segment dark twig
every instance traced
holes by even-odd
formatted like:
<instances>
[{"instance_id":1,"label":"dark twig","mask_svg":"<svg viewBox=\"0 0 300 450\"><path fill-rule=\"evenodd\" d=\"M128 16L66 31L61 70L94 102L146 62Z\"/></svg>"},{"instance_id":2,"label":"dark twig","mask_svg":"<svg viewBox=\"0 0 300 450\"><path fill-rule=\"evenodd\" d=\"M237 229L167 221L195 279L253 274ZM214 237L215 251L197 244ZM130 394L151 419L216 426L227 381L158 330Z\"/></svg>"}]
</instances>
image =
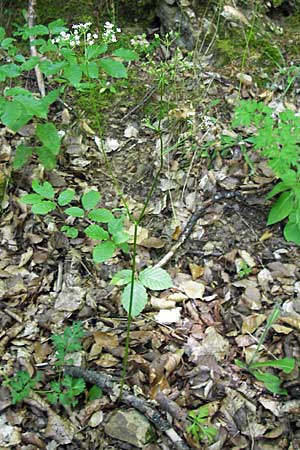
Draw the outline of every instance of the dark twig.
<instances>
[{"instance_id":1,"label":"dark twig","mask_svg":"<svg viewBox=\"0 0 300 450\"><path fill-rule=\"evenodd\" d=\"M177 450L190 450L190 447L188 447L174 429L172 428L167 420L163 418L157 410L145 400L137 397L125 391L123 391L121 402L133 407L146 416L154 425L157 429L165 433L172 442L173 448ZM89 383L94 384L100 387L108 394L118 395L118 388L112 377L102 373L91 370L88 370L73 366L65 366L64 371L67 374L73 377L77 377L82 378Z\"/></svg>"},{"instance_id":2,"label":"dark twig","mask_svg":"<svg viewBox=\"0 0 300 450\"><path fill-rule=\"evenodd\" d=\"M134 113L145 104L148 100L153 95L156 90L156 87L152 87L152 88L148 90L140 102L127 113L122 117L122 120L124 120L131 116Z\"/></svg>"}]
</instances>

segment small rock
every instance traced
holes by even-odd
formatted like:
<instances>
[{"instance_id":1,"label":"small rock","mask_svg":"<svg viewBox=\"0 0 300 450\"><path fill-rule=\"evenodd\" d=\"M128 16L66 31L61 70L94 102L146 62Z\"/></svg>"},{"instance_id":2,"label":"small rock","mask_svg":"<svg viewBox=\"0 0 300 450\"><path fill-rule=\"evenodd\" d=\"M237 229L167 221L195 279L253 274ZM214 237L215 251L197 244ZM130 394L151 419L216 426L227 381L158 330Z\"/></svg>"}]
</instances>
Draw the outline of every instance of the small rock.
<instances>
[{"instance_id":1,"label":"small rock","mask_svg":"<svg viewBox=\"0 0 300 450\"><path fill-rule=\"evenodd\" d=\"M128 138L136 138L138 136L139 132L138 128L135 126L131 124L127 126L124 132L124 136Z\"/></svg>"},{"instance_id":2,"label":"small rock","mask_svg":"<svg viewBox=\"0 0 300 450\"><path fill-rule=\"evenodd\" d=\"M116 439L126 442L139 448L144 448L147 443L152 440L155 435L153 427L146 418L134 409L129 409L127 410L119 410L113 413L104 427L106 434Z\"/></svg>"},{"instance_id":3,"label":"small rock","mask_svg":"<svg viewBox=\"0 0 300 450\"><path fill-rule=\"evenodd\" d=\"M251 76L244 73L238 73L237 75L237 79L239 80L241 84L247 87L251 86L252 84L252 78Z\"/></svg>"}]
</instances>

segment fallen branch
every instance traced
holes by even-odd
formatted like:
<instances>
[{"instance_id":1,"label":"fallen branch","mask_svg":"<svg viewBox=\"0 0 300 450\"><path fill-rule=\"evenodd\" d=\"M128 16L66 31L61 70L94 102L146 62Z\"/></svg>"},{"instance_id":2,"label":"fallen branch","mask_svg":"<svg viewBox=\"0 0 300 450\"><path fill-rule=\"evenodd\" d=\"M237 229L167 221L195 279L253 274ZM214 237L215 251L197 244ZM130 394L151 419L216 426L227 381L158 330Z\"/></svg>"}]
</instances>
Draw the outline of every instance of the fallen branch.
<instances>
[{"instance_id":1,"label":"fallen branch","mask_svg":"<svg viewBox=\"0 0 300 450\"><path fill-rule=\"evenodd\" d=\"M146 416L158 430L164 432L172 442L173 446L176 450L190 450L190 447L185 444L185 443L177 433L170 425L168 421L162 417L160 413L146 400L139 398L125 391L123 391L121 402L133 407ZM111 376L98 372L92 370L88 370L73 366L65 366L64 370L66 374L71 375L69 376L82 378L89 383L97 385L105 392L108 394L118 395L119 388L117 387L116 383Z\"/></svg>"},{"instance_id":2,"label":"fallen branch","mask_svg":"<svg viewBox=\"0 0 300 450\"><path fill-rule=\"evenodd\" d=\"M33 28L35 21L35 12L36 0L29 0L28 9L28 26L29 28ZM40 70L38 65L36 65L35 68L35 72L39 91L42 97L46 96L45 95L45 86L43 76L41 70ZM32 42L36 39L35 36L30 36L30 48L31 56L36 57L34 56L39 56L37 52L36 47Z\"/></svg>"}]
</instances>

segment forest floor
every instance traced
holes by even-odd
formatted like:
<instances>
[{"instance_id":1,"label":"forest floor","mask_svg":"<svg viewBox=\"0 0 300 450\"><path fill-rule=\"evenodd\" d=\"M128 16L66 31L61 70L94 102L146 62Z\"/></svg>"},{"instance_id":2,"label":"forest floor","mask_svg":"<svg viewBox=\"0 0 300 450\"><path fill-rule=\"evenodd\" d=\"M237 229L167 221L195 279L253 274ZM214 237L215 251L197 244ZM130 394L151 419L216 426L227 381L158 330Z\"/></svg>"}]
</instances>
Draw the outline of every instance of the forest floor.
<instances>
[{"instance_id":1,"label":"forest floor","mask_svg":"<svg viewBox=\"0 0 300 450\"><path fill-rule=\"evenodd\" d=\"M259 361L288 357L299 360L300 300L300 248L284 239L281 224L266 227L269 205L264 196L273 187L275 179L265 160L252 150L250 143L242 144L230 125L234 106L239 98L251 98L300 111L299 86L296 81L285 97L281 96L287 80L278 73L275 83L260 87L253 81L240 84L236 74L241 71L231 65L221 68L215 65L213 58L202 61L201 71L184 69L173 81L163 101L172 105L162 122L164 146L176 146L166 155L162 174L138 234L137 270L158 264L180 237L190 217L207 204L189 236L164 267L173 279L173 288L160 292L153 292L145 311L132 321L128 372L126 381L129 391L145 405L155 407L182 439L171 441L159 424L154 431L155 436L149 444L137 439L137 428L146 426L137 422L124 424L122 416L113 422L115 412L129 413L128 404L117 404L113 390L120 384L126 334L126 314L120 303L120 289L109 283L117 270L130 268L130 256L119 252L106 263L95 265L91 258L91 241L82 236L69 240L58 230L65 220L59 215L54 219L38 218L18 199L29 190L33 176L39 170L34 162L15 175L8 189L0 224L1 243L0 256L0 332L1 366L7 376L13 376L19 370L25 370L32 376L39 370L42 374L38 392L31 392L21 404L12 404L9 389L3 385L0 389L0 449L32 450L41 449L137 449L154 450L175 448L242 449L300 449L300 382L298 366L288 375L274 368L262 369L280 377L285 395L272 394L262 382L236 364L234 359L249 362L266 327L268 319L280 304L281 316L270 326L257 355ZM132 211L141 210L158 166L159 140L157 134L142 123L145 114L155 110L160 100L155 91L144 104L142 95L114 102L102 112L105 122L104 141L114 173ZM93 118L84 113L79 118L58 103L52 112L54 121L65 124L64 148L56 169L46 174L55 189L72 188L79 192L95 188L101 193L101 206L109 209L122 208L121 202L100 150L95 142ZM53 334L62 335L65 329L79 320L85 333L82 349L72 355L74 365L101 375L111 375L112 387L103 390L103 396L90 402L83 394L75 408L51 405L40 392L55 378ZM202 425L215 428L217 433L211 444L204 438L197 443L187 431L187 414L208 404L208 415ZM1 129L2 159L21 137ZM153 88L152 81L137 63L134 69L136 78L146 93ZM221 134L233 138L229 146L221 142ZM23 129L23 136L30 136L32 124ZM69 97L65 102L70 106L78 100ZM255 78L255 67L246 73ZM129 222L126 231L133 233Z\"/></svg>"}]
</instances>

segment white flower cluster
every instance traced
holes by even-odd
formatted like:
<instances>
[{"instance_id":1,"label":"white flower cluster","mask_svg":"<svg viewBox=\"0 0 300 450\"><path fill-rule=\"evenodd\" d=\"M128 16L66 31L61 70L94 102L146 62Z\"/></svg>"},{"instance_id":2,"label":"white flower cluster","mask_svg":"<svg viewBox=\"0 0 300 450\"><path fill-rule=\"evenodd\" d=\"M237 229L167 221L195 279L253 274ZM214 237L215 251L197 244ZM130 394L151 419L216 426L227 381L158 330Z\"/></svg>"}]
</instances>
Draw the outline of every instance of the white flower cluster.
<instances>
[{"instance_id":1,"label":"white flower cluster","mask_svg":"<svg viewBox=\"0 0 300 450\"><path fill-rule=\"evenodd\" d=\"M61 44L59 45L67 44L71 47L79 46L81 42L81 37L85 41L87 45L93 45L96 39L98 39L98 34L94 32L93 36L90 32L87 32L90 28L92 24L90 21L85 23L81 23L72 25L73 32L68 32L62 31L59 36L51 40L52 43Z\"/></svg>"},{"instance_id":2,"label":"white flower cluster","mask_svg":"<svg viewBox=\"0 0 300 450\"><path fill-rule=\"evenodd\" d=\"M104 31L102 35L102 38L105 43L112 43L117 42L117 38L116 33L120 33L121 31L121 29L120 28L116 28L112 23L107 21L104 25Z\"/></svg>"}]
</instances>

